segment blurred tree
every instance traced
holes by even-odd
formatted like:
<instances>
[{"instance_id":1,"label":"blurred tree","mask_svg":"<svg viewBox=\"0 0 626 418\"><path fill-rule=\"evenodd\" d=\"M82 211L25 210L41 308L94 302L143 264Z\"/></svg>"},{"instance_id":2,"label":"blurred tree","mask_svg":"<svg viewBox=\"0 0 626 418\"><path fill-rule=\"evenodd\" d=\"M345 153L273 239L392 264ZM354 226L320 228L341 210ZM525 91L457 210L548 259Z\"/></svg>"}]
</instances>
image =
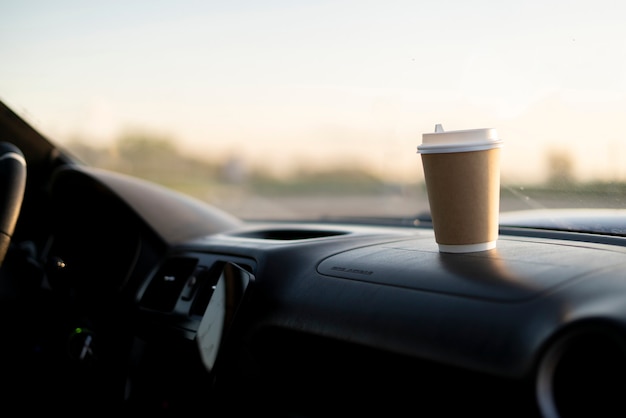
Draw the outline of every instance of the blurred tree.
<instances>
[{"instance_id":1,"label":"blurred tree","mask_svg":"<svg viewBox=\"0 0 626 418\"><path fill-rule=\"evenodd\" d=\"M163 136L153 135L142 132L127 133L116 141L116 147L120 156L132 159L139 158L143 160L161 158L169 158L178 156L178 151L175 146L172 139Z\"/></svg>"},{"instance_id":2,"label":"blurred tree","mask_svg":"<svg viewBox=\"0 0 626 418\"><path fill-rule=\"evenodd\" d=\"M562 150L553 150L547 153L547 183L552 186L556 186L560 187L565 186L569 186L575 182L574 169L574 165L573 160L570 154Z\"/></svg>"}]
</instances>

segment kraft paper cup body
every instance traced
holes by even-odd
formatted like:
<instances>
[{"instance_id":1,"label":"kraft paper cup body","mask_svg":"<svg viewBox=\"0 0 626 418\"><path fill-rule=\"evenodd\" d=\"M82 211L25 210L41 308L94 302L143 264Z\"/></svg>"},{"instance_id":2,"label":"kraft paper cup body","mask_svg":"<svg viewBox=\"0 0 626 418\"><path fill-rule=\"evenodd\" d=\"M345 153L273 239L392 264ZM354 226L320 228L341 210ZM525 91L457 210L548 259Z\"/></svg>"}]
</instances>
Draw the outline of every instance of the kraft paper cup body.
<instances>
[{"instance_id":1,"label":"kraft paper cup body","mask_svg":"<svg viewBox=\"0 0 626 418\"><path fill-rule=\"evenodd\" d=\"M421 155L435 238L441 252L457 253L483 251L495 248L497 243L499 226L500 176L500 157L502 141L498 139L494 129L479 129L475 130L440 132L432 134L424 134L423 144L417 148Z\"/></svg>"}]
</instances>

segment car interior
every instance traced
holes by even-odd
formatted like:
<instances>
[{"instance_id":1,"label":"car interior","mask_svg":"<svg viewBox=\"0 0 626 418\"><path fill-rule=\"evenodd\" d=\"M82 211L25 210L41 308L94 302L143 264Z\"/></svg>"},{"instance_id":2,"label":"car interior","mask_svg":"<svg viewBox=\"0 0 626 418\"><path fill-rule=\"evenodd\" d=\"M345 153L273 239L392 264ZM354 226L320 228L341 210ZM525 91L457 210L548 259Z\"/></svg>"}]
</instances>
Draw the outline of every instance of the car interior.
<instances>
[{"instance_id":1,"label":"car interior","mask_svg":"<svg viewBox=\"0 0 626 418\"><path fill-rule=\"evenodd\" d=\"M590 233L576 227L594 220L594 209L585 211L586 218L572 219L571 228L546 226L559 210L536 217L520 213L501 219L497 247L493 250L455 254L439 252L430 217L423 215L389 221L342 218L296 221L246 221L206 203L148 181L82 164L3 104L0 113L3 254L1 273L4 404L25 412L166 414L173 415L319 417L332 415L437 416L463 415L525 417L623 416L626 360L625 241L623 234L606 232L623 228L624 214L600 217L603 226Z\"/></svg>"}]
</instances>

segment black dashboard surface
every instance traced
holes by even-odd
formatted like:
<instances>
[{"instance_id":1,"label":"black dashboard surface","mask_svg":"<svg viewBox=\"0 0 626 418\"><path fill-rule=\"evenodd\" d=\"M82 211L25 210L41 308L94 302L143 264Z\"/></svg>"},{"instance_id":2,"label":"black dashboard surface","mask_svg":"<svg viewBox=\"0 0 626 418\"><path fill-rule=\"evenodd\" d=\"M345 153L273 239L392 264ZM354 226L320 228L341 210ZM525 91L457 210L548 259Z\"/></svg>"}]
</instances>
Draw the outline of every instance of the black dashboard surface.
<instances>
[{"instance_id":1,"label":"black dashboard surface","mask_svg":"<svg viewBox=\"0 0 626 418\"><path fill-rule=\"evenodd\" d=\"M574 335L624 344L626 293L626 240L585 234L502 227L496 250L463 254L440 254L428 223L395 226L338 222L245 222L176 195L95 170L76 168L62 171L52 189L52 234L46 257L67 260L67 270L51 276L57 288L73 288L82 299L72 315L89 317L100 338L117 341L114 346L127 346L132 354L124 382L126 402L138 411L161 411L165 401L169 410L183 413L211 404L217 416L264 412L280 416L314 416L384 411L388 415L413 415L417 409L453 413L469 410L488 416L541 416L537 409L550 410L556 401L544 387L556 384L549 365L554 347ZM100 353L102 367L124 360L125 350ZM616 350L610 369L622 370L624 351ZM90 213L87 222L76 213Z\"/></svg>"},{"instance_id":2,"label":"black dashboard surface","mask_svg":"<svg viewBox=\"0 0 626 418\"><path fill-rule=\"evenodd\" d=\"M459 404L446 405L446 396L472 403L479 402L476 391L495 391L501 400L475 407L487 415L503 413L501 401L532 405L536 374L543 354L556 339L590 323L623 327L623 322L617 313L626 306L621 295L626 289L624 280L617 280L626 265L626 249L604 243L574 242L568 239L510 236L503 231L496 250L470 254L439 254L430 229L363 228L336 224L282 225L262 224L256 227L247 225L245 230L208 236L184 247L184 251L209 253L225 262L236 262L232 257L249 257L249 262L240 260L253 275L247 302L238 316L235 348L229 351L230 364L245 365L231 391L255 386L254 404L266 402L282 393L295 401L286 403L294 410L313 403L322 410L351 411L390 407L386 399L394 399L396 413L418 403L458 413ZM406 374L410 371L428 380L417 384ZM532 416L537 412L520 407L520 416ZM361 393L357 400L346 394Z\"/></svg>"}]
</instances>

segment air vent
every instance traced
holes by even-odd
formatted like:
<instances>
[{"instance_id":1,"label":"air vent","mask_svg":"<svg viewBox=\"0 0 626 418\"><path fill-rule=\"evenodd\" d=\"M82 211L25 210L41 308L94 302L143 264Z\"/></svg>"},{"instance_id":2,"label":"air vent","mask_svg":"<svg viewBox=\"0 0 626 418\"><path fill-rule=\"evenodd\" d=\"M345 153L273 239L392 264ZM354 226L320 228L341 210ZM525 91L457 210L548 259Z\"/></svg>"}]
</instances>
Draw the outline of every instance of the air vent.
<instances>
[{"instance_id":1,"label":"air vent","mask_svg":"<svg viewBox=\"0 0 626 418\"><path fill-rule=\"evenodd\" d=\"M301 229L270 229L272 230L249 231L235 235L240 237L260 239L271 240L299 240L342 235L347 233L343 231L329 230Z\"/></svg>"},{"instance_id":2,"label":"air vent","mask_svg":"<svg viewBox=\"0 0 626 418\"><path fill-rule=\"evenodd\" d=\"M626 408L623 397L626 386L626 341L619 331L595 324L569 334L554 343L541 362L537 378L536 393L538 404L544 418L567 418L584 416L619 417L626 416Z\"/></svg>"},{"instance_id":3,"label":"air vent","mask_svg":"<svg viewBox=\"0 0 626 418\"><path fill-rule=\"evenodd\" d=\"M198 260L194 258L178 257L166 260L159 270L153 277L141 300L141 304L144 308L165 312L169 312L173 310L184 286L195 270Z\"/></svg>"}]
</instances>

